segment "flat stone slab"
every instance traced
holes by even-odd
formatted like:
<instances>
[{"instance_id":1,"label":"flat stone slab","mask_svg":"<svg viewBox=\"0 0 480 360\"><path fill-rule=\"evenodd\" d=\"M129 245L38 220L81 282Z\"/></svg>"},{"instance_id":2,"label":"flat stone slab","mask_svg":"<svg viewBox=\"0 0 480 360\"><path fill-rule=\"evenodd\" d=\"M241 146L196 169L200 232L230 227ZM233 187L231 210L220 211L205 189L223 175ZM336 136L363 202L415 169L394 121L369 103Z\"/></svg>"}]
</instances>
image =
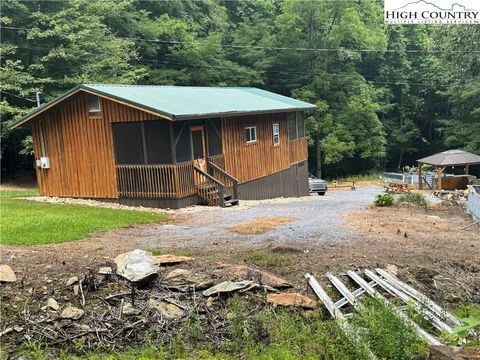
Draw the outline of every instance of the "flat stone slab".
<instances>
[{"instance_id":1,"label":"flat stone slab","mask_svg":"<svg viewBox=\"0 0 480 360\"><path fill-rule=\"evenodd\" d=\"M203 294L205 296L210 296L223 293L228 293L240 291L247 291L254 288L259 286L254 281L248 280L244 280L242 281L234 282L230 281L226 281L216 285L204 291Z\"/></svg>"},{"instance_id":2,"label":"flat stone slab","mask_svg":"<svg viewBox=\"0 0 480 360\"><path fill-rule=\"evenodd\" d=\"M185 256L179 256L171 254L164 254L162 255L154 256L159 262L162 265L176 264L194 260L193 258Z\"/></svg>"},{"instance_id":3,"label":"flat stone slab","mask_svg":"<svg viewBox=\"0 0 480 360\"><path fill-rule=\"evenodd\" d=\"M147 303L148 307L154 309L160 313L163 317L170 320L181 317L185 314L185 311L178 306L170 302L163 300L149 299Z\"/></svg>"},{"instance_id":4,"label":"flat stone slab","mask_svg":"<svg viewBox=\"0 0 480 360\"><path fill-rule=\"evenodd\" d=\"M291 284L287 282L287 281L268 272L257 269L244 265L224 265L219 269L213 271L213 275L225 280L233 281L240 280L250 280L255 282L259 285L265 285L270 286L274 288L282 288L291 287Z\"/></svg>"},{"instance_id":5,"label":"flat stone slab","mask_svg":"<svg viewBox=\"0 0 480 360\"><path fill-rule=\"evenodd\" d=\"M280 293L276 294L271 294L267 295L267 302L271 303L275 306L281 305L284 306L302 307L304 308L313 309L318 306L318 302L314 300L307 296L297 293Z\"/></svg>"},{"instance_id":6,"label":"flat stone slab","mask_svg":"<svg viewBox=\"0 0 480 360\"><path fill-rule=\"evenodd\" d=\"M194 273L189 270L183 269L175 269L166 274L162 281L162 286L174 290L185 292L192 290L199 291L204 290L214 285L213 281L204 274Z\"/></svg>"},{"instance_id":7,"label":"flat stone slab","mask_svg":"<svg viewBox=\"0 0 480 360\"><path fill-rule=\"evenodd\" d=\"M0 282L16 282L17 280L17 278L14 272L10 266L8 265L0 265Z\"/></svg>"}]
</instances>

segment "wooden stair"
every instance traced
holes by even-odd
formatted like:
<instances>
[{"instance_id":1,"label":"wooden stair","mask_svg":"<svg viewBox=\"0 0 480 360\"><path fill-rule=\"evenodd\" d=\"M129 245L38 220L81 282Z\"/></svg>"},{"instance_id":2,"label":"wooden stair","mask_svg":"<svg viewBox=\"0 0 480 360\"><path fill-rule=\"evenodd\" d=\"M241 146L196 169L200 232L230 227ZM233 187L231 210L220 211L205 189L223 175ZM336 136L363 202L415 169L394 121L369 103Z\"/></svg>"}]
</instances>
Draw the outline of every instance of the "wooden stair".
<instances>
[{"instance_id":1,"label":"wooden stair","mask_svg":"<svg viewBox=\"0 0 480 360\"><path fill-rule=\"evenodd\" d=\"M225 172L214 164L209 163L209 167L213 170L211 174L207 173L199 168L195 166L194 170L202 181L200 184L195 185L196 193L201 200L201 204L205 205L225 207L231 207L239 204L238 187L239 183L235 178ZM213 176L214 172L218 173L218 177ZM225 181L222 182L220 178Z\"/></svg>"}]
</instances>

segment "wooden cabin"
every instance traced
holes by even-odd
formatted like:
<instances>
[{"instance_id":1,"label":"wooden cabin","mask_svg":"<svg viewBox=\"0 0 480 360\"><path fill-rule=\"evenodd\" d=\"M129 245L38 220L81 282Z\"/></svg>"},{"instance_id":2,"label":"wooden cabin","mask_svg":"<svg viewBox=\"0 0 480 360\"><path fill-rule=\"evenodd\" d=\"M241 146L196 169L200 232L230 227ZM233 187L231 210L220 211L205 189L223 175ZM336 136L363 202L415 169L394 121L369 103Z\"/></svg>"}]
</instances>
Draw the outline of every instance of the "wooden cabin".
<instances>
[{"instance_id":1,"label":"wooden cabin","mask_svg":"<svg viewBox=\"0 0 480 360\"><path fill-rule=\"evenodd\" d=\"M107 85L78 85L53 101L40 107L14 124L12 128L30 126L32 131L38 183L40 194L47 196L92 198L135 205L169 208L178 208L196 204L227 206L238 204L239 199L262 199L278 197L304 196L308 194L307 143L305 129L304 112L315 109L314 105L255 88L188 87L168 86Z\"/></svg>"}]
</instances>

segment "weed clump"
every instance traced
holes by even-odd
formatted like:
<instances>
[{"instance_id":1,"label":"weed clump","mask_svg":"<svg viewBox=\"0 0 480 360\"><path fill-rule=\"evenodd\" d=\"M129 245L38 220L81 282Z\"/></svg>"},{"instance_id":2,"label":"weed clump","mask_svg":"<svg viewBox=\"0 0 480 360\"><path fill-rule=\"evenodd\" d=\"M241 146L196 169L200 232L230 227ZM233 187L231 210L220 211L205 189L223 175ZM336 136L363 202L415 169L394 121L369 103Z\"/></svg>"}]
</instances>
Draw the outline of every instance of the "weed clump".
<instances>
[{"instance_id":1,"label":"weed clump","mask_svg":"<svg viewBox=\"0 0 480 360\"><path fill-rule=\"evenodd\" d=\"M286 269L291 265L293 260L293 256L286 254L282 254L276 253L270 250L257 250L255 251L251 251L245 254L242 257L244 261L250 264L253 264L261 268L270 269L274 269L278 271Z\"/></svg>"},{"instance_id":2,"label":"weed clump","mask_svg":"<svg viewBox=\"0 0 480 360\"><path fill-rule=\"evenodd\" d=\"M352 322L355 327L364 329L362 336L370 345L370 347L377 357L383 359L395 359L399 360L406 359L425 359L428 353L428 344L421 338L417 334L412 325L407 324L394 313L392 306L375 299L369 298L365 298Z\"/></svg>"},{"instance_id":3,"label":"weed clump","mask_svg":"<svg viewBox=\"0 0 480 360\"><path fill-rule=\"evenodd\" d=\"M374 202L375 205L381 207L392 206L394 202L394 198L392 195L388 194L380 194L376 195Z\"/></svg>"},{"instance_id":4,"label":"weed clump","mask_svg":"<svg viewBox=\"0 0 480 360\"><path fill-rule=\"evenodd\" d=\"M411 203L426 207L428 206L428 201L424 195L420 193L417 193L413 192L411 193L407 193L403 194L398 197L397 202L402 203L402 202L407 203Z\"/></svg>"}]
</instances>

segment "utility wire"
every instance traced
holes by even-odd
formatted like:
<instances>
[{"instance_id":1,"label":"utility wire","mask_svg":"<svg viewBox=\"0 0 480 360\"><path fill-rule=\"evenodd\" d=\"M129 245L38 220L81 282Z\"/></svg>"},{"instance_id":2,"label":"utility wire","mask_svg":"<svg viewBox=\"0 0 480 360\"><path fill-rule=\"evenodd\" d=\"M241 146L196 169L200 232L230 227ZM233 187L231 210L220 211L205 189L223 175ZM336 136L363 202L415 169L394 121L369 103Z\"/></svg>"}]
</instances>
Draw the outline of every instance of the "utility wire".
<instances>
[{"instance_id":1,"label":"utility wire","mask_svg":"<svg viewBox=\"0 0 480 360\"><path fill-rule=\"evenodd\" d=\"M403 50L393 49L360 49L338 48L320 48L298 47L276 47L272 46L250 45L220 44L202 43L203 46L240 49L288 50L303 51L337 52L355 52L366 53L370 52L387 53L395 53L399 52L410 53L480 53L480 50L471 50L467 51L457 50L441 50L433 49L429 50L423 49L407 49ZM174 44L191 45L196 44L196 42L190 41L149 39L138 37L130 37L114 36L115 38L138 41L169 44ZM15 30L24 30L28 31L37 30L41 29L15 27L11 26L1 26L0 28ZM81 36L97 36L94 34L84 34ZM65 34L73 34L70 32L62 32Z\"/></svg>"},{"instance_id":2,"label":"utility wire","mask_svg":"<svg viewBox=\"0 0 480 360\"><path fill-rule=\"evenodd\" d=\"M0 89L0 92L5 94L19 98L30 102L36 103L36 101L35 100L31 100L31 99L20 96L14 94Z\"/></svg>"},{"instance_id":3,"label":"utility wire","mask_svg":"<svg viewBox=\"0 0 480 360\"><path fill-rule=\"evenodd\" d=\"M439 84L439 82L422 83L418 82L410 82L403 80L405 79L392 78L384 80L378 80L379 76L369 75L364 75L356 76L348 74L328 73L297 72L282 70L274 70L267 69L263 70L260 70L266 73L275 73L284 76L307 76L319 78L332 77L338 77L348 79L360 80L362 78L373 78L367 82L380 84L403 85L421 86L436 87L442 85L448 85L449 83L444 82ZM207 65L182 63L162 60L158 60L138 58L131 59L134 62L155 63L159 63L166 66L185 68L200 68L223 69L233 72L237 70L229 66ZM91 56L98 58L100 58L102 54L108 56L112 54L105 52L97 52L93 53L83 50L81 50L84 54L75 55L76 58L80 57ZM23 45L19 45L20 48L44 50L52 50L49 48ZM235 77L244 78L254 80L253 76L239 74L235 74ZM245 67L244 71L252 70L259 71ZM276 80L282 80L277 78ZM420 80L424 80L421 77Z\"/></svg>"}]
</instances>

